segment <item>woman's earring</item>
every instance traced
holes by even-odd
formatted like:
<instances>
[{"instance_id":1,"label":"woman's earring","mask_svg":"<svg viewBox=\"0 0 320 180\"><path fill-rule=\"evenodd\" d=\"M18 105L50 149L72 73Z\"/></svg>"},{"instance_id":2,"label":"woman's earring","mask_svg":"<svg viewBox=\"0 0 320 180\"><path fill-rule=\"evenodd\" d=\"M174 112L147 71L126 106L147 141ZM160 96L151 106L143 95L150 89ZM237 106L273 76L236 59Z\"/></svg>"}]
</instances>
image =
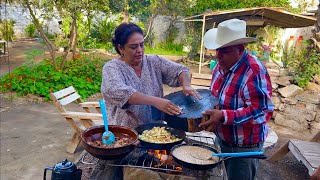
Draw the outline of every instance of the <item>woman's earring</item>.
<instances>
[{"instance_id":1,"label":"woman's earring","mask_svg":"<svg viewBox=\"0 0 320 180\"><path fill-rule=\"evenodd\" d=\"M122 52L121 54L122 58L124 55Z\"/></svg>"}]
</instances>

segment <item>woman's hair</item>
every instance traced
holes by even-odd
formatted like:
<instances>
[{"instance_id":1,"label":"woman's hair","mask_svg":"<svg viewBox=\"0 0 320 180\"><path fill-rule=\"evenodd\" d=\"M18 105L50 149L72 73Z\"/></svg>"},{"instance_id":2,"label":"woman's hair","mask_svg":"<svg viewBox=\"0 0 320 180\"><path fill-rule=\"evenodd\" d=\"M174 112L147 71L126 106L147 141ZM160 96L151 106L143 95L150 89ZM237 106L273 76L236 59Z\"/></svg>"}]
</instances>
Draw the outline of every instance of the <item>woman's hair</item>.
<instances>
[{"instance_id":1,"label":"woman's hair","mask_svg":"<svg viewBox=\"0 0 320 180\"><path fill-rule=\"evenodd\" d=\"M143 31L140 27L133 23L121 23L116 29L114 33L114 35L112 39L112 43L118 54L121 55L120 51L119 50L117 45L119 44L123 47L127 42L130 36L134 33L141 33L139 34L143 35Z\"/></svg>"}]
</instances>

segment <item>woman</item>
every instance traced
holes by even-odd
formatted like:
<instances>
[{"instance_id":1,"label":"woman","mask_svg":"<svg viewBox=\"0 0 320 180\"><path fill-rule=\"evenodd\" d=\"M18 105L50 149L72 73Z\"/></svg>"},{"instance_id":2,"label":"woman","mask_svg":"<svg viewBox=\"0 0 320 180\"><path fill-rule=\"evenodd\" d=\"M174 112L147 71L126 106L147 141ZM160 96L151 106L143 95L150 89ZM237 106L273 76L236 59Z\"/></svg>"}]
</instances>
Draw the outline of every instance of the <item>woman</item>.
<instances>
[{"instance_id":1,"label":"woman","mask_svg":"<svg viewBox=\"0 0 320 180\"><path fill-rule=\"evenodd\" d=\"M187 96L192 95L199 98L199 96L190 84L190 76L189 69L184 66L178 64L163 58L156 55L144 55L144 41L142 29L135 24L131 23L123 23L116 28L112 41L114 47L120 56L106 63L103 68L103 76L101 90L106 101L107 111L110 124L120 125L134 128L141 124L150 122L161 119L161 111L171 115L176 115L181 113L181 109L170 101L163 98L163 84L175 87L182 86L184 92Z\"/></svg>"}]
</instances>

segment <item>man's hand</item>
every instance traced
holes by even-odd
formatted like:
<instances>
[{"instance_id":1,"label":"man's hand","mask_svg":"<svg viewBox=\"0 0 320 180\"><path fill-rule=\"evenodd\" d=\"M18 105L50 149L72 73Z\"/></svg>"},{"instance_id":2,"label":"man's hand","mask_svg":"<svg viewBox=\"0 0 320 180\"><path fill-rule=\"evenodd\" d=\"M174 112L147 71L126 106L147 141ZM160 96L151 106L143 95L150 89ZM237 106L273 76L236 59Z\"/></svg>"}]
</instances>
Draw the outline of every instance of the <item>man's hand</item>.
<instances>
[{"instance_id":1,"label":"man's hand","mask_svg":"<svg viewBox=\"0 0 320 180\"><path fill-rule=\"evenodd\" d=\"M214 131L217 125L223 121L224 119L223 112L221 110L211 109L212 110L207 110L204 112L202 113L205 115L210 115L210 119L207 121L204 122L200 124L199 123L199 127L203 128L207 131Z\"/></svg>"},{"instance_id":2,"label":"man's hand","mask_svg":"<svg viewBox=\"0 0 320 180\"><path fill-rule=\"evenodd\" d=\"M176 106L175 104L168 100L163 98L158 98L153 102L153 106L154 106L161 111L162 111L170 115L177 115L181 114L181 110L180 107Z\"/></svg>"},{"instance_id":3,"label":"man's hand","mask_svg":"<svg viewBox=\"0 0 320 180\"><path fill-rule=\"evenodd\" d=\"M183 90L185 95L187 96L191 95L197 98L198 99L202 99L202 98L198 92L189 85L187 86L183 86Z\"/></svg>"}]
</instances>

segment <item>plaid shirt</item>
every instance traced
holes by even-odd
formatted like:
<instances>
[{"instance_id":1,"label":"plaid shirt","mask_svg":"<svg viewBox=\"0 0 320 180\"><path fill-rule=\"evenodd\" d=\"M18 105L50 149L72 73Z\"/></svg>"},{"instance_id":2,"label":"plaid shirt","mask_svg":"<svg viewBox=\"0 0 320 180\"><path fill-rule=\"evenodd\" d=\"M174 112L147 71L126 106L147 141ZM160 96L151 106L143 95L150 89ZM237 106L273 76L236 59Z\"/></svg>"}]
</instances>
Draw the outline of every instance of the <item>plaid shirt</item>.
<instances>
[{"instance_id":1,"label":"plaid shirt","mask_svg":"<svg viewBox=\"0 0 320 180\"><path fill-rule=\"evenodd\" d=\"M265 141L268 131L267 121L272 117L274 106L271 100L272 88L269 75L265 67L255 58L251 56L245 51L245 52L241 59L224 74L222 70L218 64L213 70L211 89L212 94L219 99L219 107L222 111L224 115L224 123L219 124L216 129L216 135L222 140L229 144L239 144L243 145L254 144Z\"/></svg>"}]
</instances>

